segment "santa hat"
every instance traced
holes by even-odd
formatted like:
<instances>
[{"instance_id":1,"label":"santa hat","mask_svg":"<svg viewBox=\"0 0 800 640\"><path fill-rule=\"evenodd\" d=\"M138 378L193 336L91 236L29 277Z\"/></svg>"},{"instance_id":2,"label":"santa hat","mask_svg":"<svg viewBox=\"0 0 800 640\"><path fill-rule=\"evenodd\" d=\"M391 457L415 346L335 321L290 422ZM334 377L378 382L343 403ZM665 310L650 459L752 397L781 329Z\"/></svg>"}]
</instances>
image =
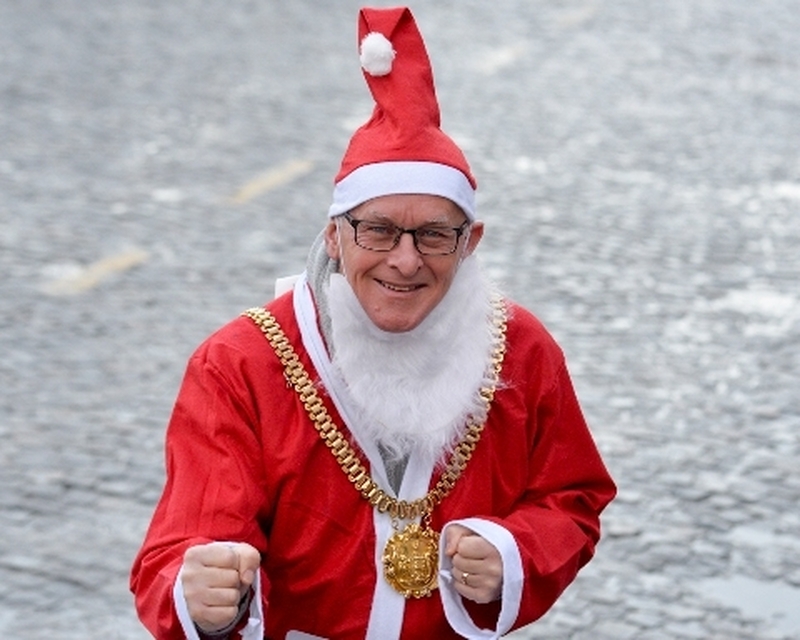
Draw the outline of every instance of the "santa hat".
<instances>
[{"instance_id":1,"label":"santa hat","mask_svg":"<svg viewBox=\"0 0 800 640\"><path fill-rule=\"evenodd\" d=\"M347 212L366 201L379 196L394 194L424 194L442 196L456 203L470 220L475 220L475 193L476 183L462 150L440 129L440 113L435 91L431 66L422 37L408 8L375 9L367 8L360 10L358 30L361 63L365 78L376 104L370 120L355 132L345 153L337 176L329 216L333 217Z\"/></svg>"}]
</instances>

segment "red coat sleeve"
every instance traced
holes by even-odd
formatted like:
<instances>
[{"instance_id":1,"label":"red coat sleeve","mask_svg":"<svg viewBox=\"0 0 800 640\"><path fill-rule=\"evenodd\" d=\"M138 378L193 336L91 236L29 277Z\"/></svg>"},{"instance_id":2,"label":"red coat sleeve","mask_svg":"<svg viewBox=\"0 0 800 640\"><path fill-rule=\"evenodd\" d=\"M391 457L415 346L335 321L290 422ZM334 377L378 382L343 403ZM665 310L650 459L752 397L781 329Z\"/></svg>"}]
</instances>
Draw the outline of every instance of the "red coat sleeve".
<instances>
[{"instance_id":1,"label":"red coat sleeve","mask_svg":"<svg viewBox=\"0 0 800 640\"><path fill-rule=\"evenodd\" d=\"M503 523L514 535L520 548L525 576L525 584L519 618L526 623L541 617L576 576L578 572L592 557L600 537L600 513L615 495L616 489L601 459L581 413L566 367L562 366L551 389L541 398L536 414L538 436L531 452L530 483L528 490Z\"/></svg>"},{"instance_id":2,"label":"red coat sleeve","mask_svg":"<svg viewBox=\"0 0 800 640\"><path fill-rule=\"evenodd\" d=\"M603 462L581 410L560 348L536 319L519 307L513 307L508 336L509 352L504 363L501 388L497 392L489 427L496 438L485 435L487 448L485 468L476 465L475 474L485 477L483 494L491 494L491 502L484 507L478 506L475 515L498 523L512 534L520 551L524 576L522 598L515 628L529 624L546 613L593 555L600 536L600 514L616 493L616 487ZM496 620L497 608L469 604L473 619L489 624ZM469 498L473 504L480 503L473 493Z\"/></svg>"},{"instance_id":3,"label":"red coat sleeve","mask_svg":"<svg viewBox=\"0 0 800 640\"><path fill-rule=\"evenodd\" d=\"M263 467L257 433L257 410L246 387L247 375L240 375L246 361L243 353L228 340L212 337L191 358L168 426L166 440L166 483L142 547L134 562L131 575L131 585L140 619L158 640L184 639L172 600L172 589L186 549L191 546L217 540L248 542L265 555L267 543L259 524L262 520L264 506Z\"/></svg>"}]
</instances>

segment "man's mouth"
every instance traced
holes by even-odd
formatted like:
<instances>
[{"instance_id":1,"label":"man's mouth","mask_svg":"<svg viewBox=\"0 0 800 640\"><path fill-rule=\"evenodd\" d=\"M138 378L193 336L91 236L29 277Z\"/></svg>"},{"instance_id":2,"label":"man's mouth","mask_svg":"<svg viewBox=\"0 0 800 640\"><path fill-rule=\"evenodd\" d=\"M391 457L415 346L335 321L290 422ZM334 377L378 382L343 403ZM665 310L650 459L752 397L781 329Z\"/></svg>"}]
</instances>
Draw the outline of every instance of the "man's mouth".
<instances>
[{"instance_id":1,"label":"man's mouth","mask_svg":"<svg viewBox=\"0 0 800 640\"><path fill-rule=\"evenodd\" d=\"M406 285L399 285L386 282L387 281L377 280L378 283L385 288L389 289L391 291L402 293L406 293L414 291L420 289L423 285L416 284Z\"/></svg>"}]
</instances>

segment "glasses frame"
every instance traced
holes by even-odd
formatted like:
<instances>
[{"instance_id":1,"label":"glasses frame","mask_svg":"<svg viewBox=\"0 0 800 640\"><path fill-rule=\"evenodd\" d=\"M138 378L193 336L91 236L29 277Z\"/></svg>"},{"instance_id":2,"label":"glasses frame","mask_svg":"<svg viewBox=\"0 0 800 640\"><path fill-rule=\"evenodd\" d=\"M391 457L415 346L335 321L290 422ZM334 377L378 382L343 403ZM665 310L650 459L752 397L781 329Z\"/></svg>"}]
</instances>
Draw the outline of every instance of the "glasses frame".
<instances>
[{"instance_id":1,"label":"glasses frame","mask_svg":"<svg viewBox=\"0 0 800 640\"><path fill-rule=\"evenodd\" d=\"M455 241L453 247L450 251L444 252L429 253L421 250L418 243L417 232L424 229L430 225L408 229L400 227L392 223L388 223L398 231L391 247L380 249L365 246L359 243L358 228L359 224L372 221L353 218L348 211L341 216L352 226L354 233L354 238L356 245L363 249L378 252L389 252L396 248L404 234L410 234L415 248L420 255L429 256L442 256L451 255L457 251L461 236L465 233L466 228L471 224L468 219L458 227L443 227L443 229L455 231L456 235Z\"/></svg>"}]
</instances>

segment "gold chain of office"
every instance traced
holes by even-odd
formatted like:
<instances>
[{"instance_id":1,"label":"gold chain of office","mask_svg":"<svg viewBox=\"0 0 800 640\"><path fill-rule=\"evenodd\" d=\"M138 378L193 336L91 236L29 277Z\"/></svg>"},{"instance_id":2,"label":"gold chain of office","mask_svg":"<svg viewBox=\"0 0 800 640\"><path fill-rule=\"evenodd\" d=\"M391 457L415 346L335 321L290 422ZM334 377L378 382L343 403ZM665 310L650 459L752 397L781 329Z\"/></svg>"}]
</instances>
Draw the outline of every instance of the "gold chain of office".
<instances>
[{"instance_id":1,"label":"gold chain of office","mask_svg":"<svg viewBox=\"0 0 800 640\"><path fill-rule=\"evenodd\" d=\"M389 495L373 480L354 449L335 425L294 349L274 316L264 308L250 308L242 314L252 320L261 330L284 367L284 376L300 398L320 437L330 450L351 483L367 501L381 513L388 513L396 530L396 519L409 520L422 519L422 527L412 522L402 532L397 531L390 540L384 553L384 572L387 579L395 589L406 597L421 597L429 595L436 586L435 556L439 535L428 527L431 511L449 494L466 467L481 436L485 423L470 420L464 437L456 446L438 482L424 497L413 501L399 500ZM493 346L488 381L479 391L486 416L494 396L506 350L505 339L507 327L506 309L502 298L496 296L493 301Z\"/></svg>"}]
</instances>

